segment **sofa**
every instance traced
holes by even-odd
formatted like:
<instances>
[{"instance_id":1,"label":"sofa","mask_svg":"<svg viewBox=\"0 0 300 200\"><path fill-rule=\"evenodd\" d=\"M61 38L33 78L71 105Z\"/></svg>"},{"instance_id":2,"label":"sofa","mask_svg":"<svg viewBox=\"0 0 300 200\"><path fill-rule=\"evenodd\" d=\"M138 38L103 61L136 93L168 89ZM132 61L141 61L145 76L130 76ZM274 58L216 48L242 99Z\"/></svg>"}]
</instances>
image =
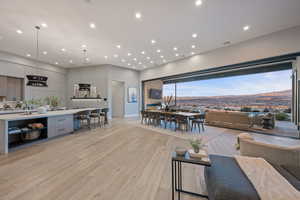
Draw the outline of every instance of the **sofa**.
<instances>
[{"instance_id":1,"label":"sofa","mask_svg":"<svg viewBox=\"0 0 300 200\"><path fill-rule=\"evenodd\" d=\"M288 147L271 144L269 144L257 141L249 134L247 133L241 133L238 137L240 152L240 154L244 156L257 157L261 157L268 161L269 162L276 165L281 165L295 167L299 167L300 169L300 145L298 146L294 146Z\"/></svg>"},{"instance_id":2,"label":"sofa","mask_svg":"<svg viewBox=\"0 0 300 200\"><path fill-rule=\"evenodd\" d=\"M248 130L252 126L252 122L251 118L248 113L244 112L232 111L224 111L210 110L206 112L205 121L207 125L218 126L228 128L240 129L244 130Z\"/></svg>"},{"instance_id":3,"label":"sofa","mask_svg":"<svg viewBox=\"0 0 300 200\"><path fill-rule=\"evenodd\" d=\"M205 121L207 125L217 126L226 128L230 128L244 130L252 130L256 128L253 126L257 126L261 128L263 125L263 118L268 116L271 120L270 121L270 127L274 128L275 126L275 118L274 114L268 113L253 113L234 111L209 110L206 112L206 116Z\"/></svg>"}]
</instances>

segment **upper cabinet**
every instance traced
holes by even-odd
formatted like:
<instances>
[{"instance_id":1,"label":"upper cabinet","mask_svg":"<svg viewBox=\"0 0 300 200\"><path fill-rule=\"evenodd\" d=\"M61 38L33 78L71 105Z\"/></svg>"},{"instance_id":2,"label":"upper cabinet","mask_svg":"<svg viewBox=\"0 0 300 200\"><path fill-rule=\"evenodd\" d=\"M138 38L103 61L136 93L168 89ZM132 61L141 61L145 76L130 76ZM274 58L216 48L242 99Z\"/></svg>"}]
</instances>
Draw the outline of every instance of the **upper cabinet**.
<instances>
[{"instance_id":1,"label":"upper cabinet","mask_svg":"<svg viewBox=\"0 0 300 200\"><path fill-rule=\"evenodd\" d=\"M11 101L22 100L23 98L23 84L24 80L20 78L19 78L0 76L0 96L1 96L5 97L6 101Z\"/></svg>"},{"instance_id":2,"label":"upper cabinet","mask_svg":"<svg viewBox=\"0 0 300 200\"><path fill-rule=\"evenodd\" d=\"M0 97L6 97L7 85L7 77L3 76L0 76Z\"/></svg>"}]
</instances>

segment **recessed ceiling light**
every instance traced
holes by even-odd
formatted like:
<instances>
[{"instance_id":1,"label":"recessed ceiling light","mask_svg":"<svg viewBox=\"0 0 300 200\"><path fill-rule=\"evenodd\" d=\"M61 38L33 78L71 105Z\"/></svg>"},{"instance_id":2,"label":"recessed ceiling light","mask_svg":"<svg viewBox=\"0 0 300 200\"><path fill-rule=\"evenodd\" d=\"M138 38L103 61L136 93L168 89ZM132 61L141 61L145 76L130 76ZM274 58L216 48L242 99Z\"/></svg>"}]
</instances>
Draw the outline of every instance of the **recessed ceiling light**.
<instances>
[{"instance_id":1,"label":"recessed ceiling light","mask_svg":"<svg viewBox=\"0 0 300 200\"><path fill-rule=\"evenodd\" d=\"M26 54L27 57L31 57L31 54Z\"/></svg>"},{"instance_id":2,"label":"recessed ceiling light","mask_svg":"<svg viewBox=\"0 0 300 200\"><path fill-rule=\"evenodd\" d=\"M123 62L126 62L126 60L124 59L120 60Z\"/></svg>"},{"instance_id":3,"label":"recessed ceiling light","mask_svg":"<svg viewBox=\"0 0 300 200\"><path fill-rule=\"evenodd\" d=\"M118 54L114 54L114 57L117 58L119 57Z\"/></svg>"},{"instance_id":4,"label":"recessed ceiling light","mask_svg":"<svg viewBox=\"0 0 300 200\"><path fill-rule=\"evenodd\" d=\"M108 56L104 56L105 59L108 59Z\"/></svg>"},{"instance_id":5,"label":"recessed ceiling light","mask_svg":"<svg viewBox=\"0 0 300 200\"><path fill-rule=\"evenodd\" d=\"M177 53L174 55L177 57L180 55Z\"/></svg>"},{"instance_id":6,"label":"recessed ceiling light","mask_svg":"<svg viewBox=\"0 0 300 200\"><path fill-rule=\"evenodd\" d=\"M203 0L196 0L195 3L196 6L201 6L203 2L201 1Z\"/></svg>"},{"instance_id":7,"label":"recessed ceiling light","mask_svg":"<svg viewBox=\"0 0 300 200\"><path fill-rule=\"evenodd\" d=\"M142 15L140 12L137 12L136 11L135 16L137 19L141 19Z\"/></svg>"},{"instance_id":8,"label":"recessed ceiling light","mask_svg":"<svg viewBox=\"0 0 300 200\"><path fill-rule=\"evenodd\" d=\"M193 34L192 35L193 38L197 38L198 35L195 33Z\"/></svg>"},{"instance_id":9,"label":"recessed ceiling light","mask_svg":"<svg viewBox=\"0 0 300 200\"><path fill-rule=\"evenodd\" d=\"M151 64L155 63L153 62L155 61L150 61Z\"/></svg>"},{"instance_id":10,"label":"recessed ceiling light","mask_svg":"<svg viewBox=\"0 0 300 200\"><path fill-rule=\"evenodd\" d=\"M119 49L121 48L121 45L119 45L115 46Z\"/></svg>"},{"instance_id":11,"label":"recessed ceiling light","mask_svg":"<svg viewBox=\"0 0 300 200\"><path fill-rule=\"evenodd\" d=\"M68 62L72 64L74 62L71 60Z\"/></svg>"},{"instance_id":12,"label":"recessed ceiling light","mask_svg":"<svg viewBox=\"0 0 300 200\"><path fill-rule=\"evenodd\" d=\"M146 58L149 60L152 58L148 57Z\"/></svg>"},{"instance_id":13,"label":"recessed ceiling light","mask_svg":"<svg viewBox=\"0 0 300 200\"><path fill-rule=\"evenodd\" d=\"M162 51L159 49L155 52L160 53Z\"/></svg>"},{"instance_id":14,"label":"recessed ceiling light","mask_svg":"<svg viewBox=\"0 0 300 200\"><path fill-rule=\"evenodd\" d=\"M250 27L251 26L247 25L243 27L243 30L246 31L250 29Z\"/></svg>"},{"instance_id":15,"label":"recessed ceiling light","mask_svg":"<svg viewBox=\"0 0 300 200\"><path fill-rule=\"evenodd\" d=\"M129 63L126 65L131 66L131 64Z\"/></svg>"},{"instance_id":16,"label":"recessed ceiling light","mask_svg":"<svg viewBox=\"0 0 300 200\"><path fill-rule=\"evenodd\" d=\"M143 51L140 53L144 55L145 53L145 51Z\"/></svg>"},{"instance_id":17,"label":"recessed ceiling light","mask_svg":"<svg viewBox=\"0 0 300 200\"><path fill-rule=\"evenodd\" d=\"M151 43L154 44L157 42L155 40L151 40Z\"/></svg>"},{"instance_id":18,"label":"recessed ceiling light","mask_svg":"<svg viewBox=\"0 0 300 200\"><path fill-rule=\"evenodd\" d=\"M55 61L55 65L58 65L60 63L56 62Z\"/></svg>"},{"instance_id":19,"label":"recessed ceiling light","mask_svg":"<svg viewBox=\"0 0 300 200\"><path fill-rule=\"evenodd\" d=\"M19 34L22 34L23 32L23 31L19 29L15 31Z\"/></svg>"},{"instance_id":20,"label":"recessed ceiling light","mask_svg":"<svg viewBox=\"0 0 300 200\"><path fill-rule=\"evenodd\" d=\"M193 49L197 47L194 45L192 45L191 48L193 48Z\"/></svg>"},{"instance_id":21,"label":"recessed ceiling light","mask_svg":"<svg viewBox=\"0 0 300 200\"><path fill-rule=\"evenodd\" d=\"M49 53L47 51L43 51L43 54L46 55Z\"/></svg>"},{"instance_id":22,"label":"recessed ceiling light","mask_svg":"<svg viewBox=\"0 0 300 200\"><path fill-rule=\"evenodd\" d=\"M96 27L97 26L93 23L90 23L89 26L90 28L95 29Z\"/></svg>"},{"instance_id":23,"label":"recessed ceiling light","mask_svg":"<svg viewBox=\"0 0 300 200\"><path fill-rule=\"evenodd\" d=\"M162 55L159 57L164 58L164 56Z\"/></svg>"},{"instance_id":24,"label":"recessed ceiling light","mask_svg":"<svg viewBox=\"0 0 300 200\"><path fill-rule=\"evenodd\" d=\"M83 48L87 48L87 45L84 44L80 46Z\"/></svg>"},{"instance_id":25,"label":"recessed ceiling light","mask_svg":"<svg viewBox=\"0 0 300 200\"><path fill-rule=\"evenodd\" d=\"M41 26L45 28L47 28L49 26L45 23L41 23Z\"/></svg>"},{"instance_id":26,"label":"recessed ceiling light","mask_svg":"<svg viewBox=\"0 0 300 200\"><path fill-rule=\"evenodd\" d=\"M194 55L196 53L192 52L191 51L191 55Z\"/></svg>"},{"instance_id":27,"label":"recessed ceiling light","mask_svg":"<svg viewBox=\"0 0 300 200\"><path fill-rule=\"evenodd\" d=\"M84 59L88 62L90 59L88 58Z\"/></svg>"},{"instance_id":28,"label":"recessed ceiling light","mask_svg":"<svg viewBox=\"0 0 300 200\"><path fill-rule=\"evenodd\" d=\"M143 63L141 62L137 63L140 65Z\"/></svg>"},{"instance_id":29,"label":"recessed ceiling light","mask_svg":"<svg viewBox=\"0 0 300 200\"><path fill-rule=\"evenodd\" d=\"M137 58L133 58L134 61L137 61Z\"/></svg>"},{"instance_id":30,"label":"recessed ceiling light","mask_svg":"<svg viewBox=\"0 0 300 200\"><path fill-rule=\"evenodd\" d=\"M174 47L173 50L176 51L179 49L176 47Z\"/></svg>"},{"instance_id":31,"label":"recessed ceiling light","mask_svg":"<svg viewBox=\"0 0 300 200\"><path fill-rule=\"evenodd\" d=\"M61 51L65 52L67 50L64 48L62 48Z\"/></svg>"},{"instance_id":32,"label":"recessed ceiling light","mask_svg":"<svg viewBox=\"0 0 300 200\"><path fill-rule=\"evenodd\" d=\"M133 54L129 53L126 55L130 56Z\"/></svg>"}]
</instances>

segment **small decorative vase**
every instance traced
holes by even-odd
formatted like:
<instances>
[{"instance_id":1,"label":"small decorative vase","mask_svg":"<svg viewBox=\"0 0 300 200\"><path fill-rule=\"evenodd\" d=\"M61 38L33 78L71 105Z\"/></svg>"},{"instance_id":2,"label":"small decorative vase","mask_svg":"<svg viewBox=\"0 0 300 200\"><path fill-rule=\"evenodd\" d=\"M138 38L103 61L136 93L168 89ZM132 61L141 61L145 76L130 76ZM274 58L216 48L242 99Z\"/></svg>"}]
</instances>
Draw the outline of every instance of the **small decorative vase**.
<instances>
[{"instance_id":1,"label":"small decorative vase","mask_svg":"<svg viewBox=\"0 0 300 200\"><path fill-rule=\"evenodd\" d=\"M201 149L197 148L193 148L193 149L195 153L199 153L199 150Z\"/></svg>"},{"instance_id":2,"label":"small decorative vase","mask_svg":"<svg viewBox=\"0 0 300 200\"><path fill-rule=\"evenodd\" d=\"M169 106L166 106L165 109L165 111L169 111Z\"/></svg>"}]
</instances>

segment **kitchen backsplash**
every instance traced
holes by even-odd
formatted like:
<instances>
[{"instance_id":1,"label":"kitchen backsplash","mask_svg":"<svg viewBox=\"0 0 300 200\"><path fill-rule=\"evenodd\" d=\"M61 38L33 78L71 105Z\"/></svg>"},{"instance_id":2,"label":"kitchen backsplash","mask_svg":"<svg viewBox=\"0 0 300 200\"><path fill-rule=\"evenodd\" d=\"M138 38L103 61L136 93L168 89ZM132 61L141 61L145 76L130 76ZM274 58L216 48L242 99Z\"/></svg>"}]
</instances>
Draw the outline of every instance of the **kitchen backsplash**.
<instances>
[{"instance_id":1,"label":"kitchen backsplash","mask_svg":"<svg viewBox=\"0 0 300 200\"><path fill-rule=\"evenodd\" d=\"M4 109L5 105L7 105L9 106L9 109L15 109L17 102L15 101L6 101L4 102L0 102L0 110L4 110L5 108Z\"/></svg>"}]
</instances>

